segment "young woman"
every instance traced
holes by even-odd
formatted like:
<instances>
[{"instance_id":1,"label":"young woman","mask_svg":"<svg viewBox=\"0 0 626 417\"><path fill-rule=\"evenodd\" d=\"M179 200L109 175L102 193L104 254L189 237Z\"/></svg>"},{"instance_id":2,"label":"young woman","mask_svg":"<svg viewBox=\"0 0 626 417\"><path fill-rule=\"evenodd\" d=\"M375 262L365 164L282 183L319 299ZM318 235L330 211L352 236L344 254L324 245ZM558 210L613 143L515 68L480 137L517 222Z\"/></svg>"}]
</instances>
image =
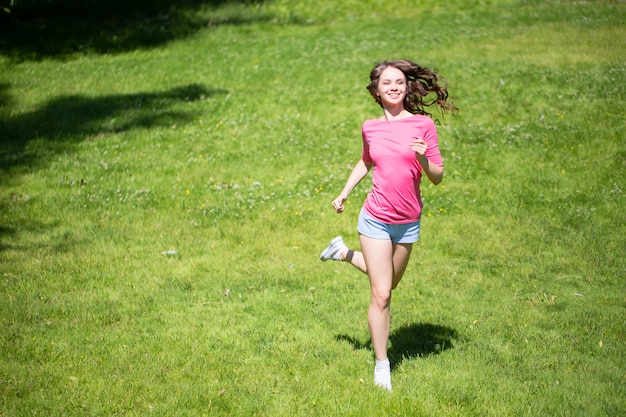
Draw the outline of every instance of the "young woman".
<instances>
[{"instance_id":1,"label":"young woman","mask_svg":"<svg viewBox=\"0 0 626 417\"><path fill-rule=\"evenodd\" d=\"M387 347L390 330L390 310L391 294L402 278L407 266L413 245L418 239L422 206L420 184L423 172L434 185L442 181L444 169L438 145L438 138L434 122L424 108L431 106L437 107L443 116L447 111L457 111L448 94L444 80L433 71L406 60L384 62L376 65L370 74L369 92L382 108L384 114L381 118L365 121L362 126L363 149L361 157L349 176L341 193L331 203L337 213L342 213L349 194L373 167L373 186L364 203L359 216L357 229L360 236L361 252L348 249L341 236L334 238L320 256L321 260L334 260L348 262L369 276L371 291L371 301L368 314L368 324L376 360L374 380L377 385L392 391L390 365L387 355Z\"/></svg>"}]
</instances>

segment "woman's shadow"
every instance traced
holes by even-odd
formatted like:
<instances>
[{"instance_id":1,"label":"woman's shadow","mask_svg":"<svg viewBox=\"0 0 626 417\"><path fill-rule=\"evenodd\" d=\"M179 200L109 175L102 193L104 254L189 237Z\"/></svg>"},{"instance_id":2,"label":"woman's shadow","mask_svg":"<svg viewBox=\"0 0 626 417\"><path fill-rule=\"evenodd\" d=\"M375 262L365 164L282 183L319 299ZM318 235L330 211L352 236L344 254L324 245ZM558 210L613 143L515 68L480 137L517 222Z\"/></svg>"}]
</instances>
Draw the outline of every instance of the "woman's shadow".
<instances>
[{"instance_id":1,"label":"woman's shadow","mask_svg":"<svg viewBox=\"0 0 626 417\"><path fill-rule=\"evenodd\" d=\"M440 354L446 350L454 348L454 343L458 338L458 334L456 330L445 326L427 323L417 323L409 325L405 325L393 331L390 335L390 343L388 351L388 356L393 368L399 365L403 360L414 358ZM371 350L371 339L361 341L349 335L342 334L335 337L336 340L349 342L356 349L364 349Z\"/></svg>"}]
</instances>

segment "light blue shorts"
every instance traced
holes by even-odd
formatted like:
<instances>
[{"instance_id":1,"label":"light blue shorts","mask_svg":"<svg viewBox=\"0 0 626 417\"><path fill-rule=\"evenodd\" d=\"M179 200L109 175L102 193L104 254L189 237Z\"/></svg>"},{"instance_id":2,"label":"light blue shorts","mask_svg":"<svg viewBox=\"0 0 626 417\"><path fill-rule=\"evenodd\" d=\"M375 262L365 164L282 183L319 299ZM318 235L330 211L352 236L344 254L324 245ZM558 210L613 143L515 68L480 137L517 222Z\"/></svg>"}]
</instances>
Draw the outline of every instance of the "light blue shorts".
<instances>
[{"instance_id":1,"label":"light blue shorts","mask_svg":"<svg viewBox=\"0 0 626 417\"><path fill-rule=\"evenodd\" d=\"M420 225L420 221L404 224L387 224L379 221L373 218L362 208L359 216L357 229L360 234L375 239L389 239L394 243L414 243L419 239Z\"/></svg>"}]
</instances>

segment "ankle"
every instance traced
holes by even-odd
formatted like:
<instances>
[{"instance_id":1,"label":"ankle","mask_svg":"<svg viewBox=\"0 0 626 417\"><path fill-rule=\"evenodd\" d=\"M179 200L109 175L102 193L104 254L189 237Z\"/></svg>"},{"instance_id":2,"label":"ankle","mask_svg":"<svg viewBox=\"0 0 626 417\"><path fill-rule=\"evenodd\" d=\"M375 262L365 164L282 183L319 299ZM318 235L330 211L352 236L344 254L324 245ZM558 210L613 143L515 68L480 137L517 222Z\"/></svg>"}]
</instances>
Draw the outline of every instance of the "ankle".
<instances>
[{"instance_id":1,"label":"ankle","mask_svg":"<svg viewBox=\"0 0 626 417\"><path fill-rule=\"evenodd\" d=\"M375 369L378 371L389 371L390 369L390 362L388 358L382 360L375 359L376 364L375 365Z\"/></svg>"},{"instance_id":2,"label":"ankle","mask_svg":"<svg viewBox=\"0 0 626 417\"><path fill-rule=\"evenodd\" d=\"M351 263L354 255L354 250L352 250L346 249L340 256L341 260L347 262Z\"/></svg>"}]
</instances>

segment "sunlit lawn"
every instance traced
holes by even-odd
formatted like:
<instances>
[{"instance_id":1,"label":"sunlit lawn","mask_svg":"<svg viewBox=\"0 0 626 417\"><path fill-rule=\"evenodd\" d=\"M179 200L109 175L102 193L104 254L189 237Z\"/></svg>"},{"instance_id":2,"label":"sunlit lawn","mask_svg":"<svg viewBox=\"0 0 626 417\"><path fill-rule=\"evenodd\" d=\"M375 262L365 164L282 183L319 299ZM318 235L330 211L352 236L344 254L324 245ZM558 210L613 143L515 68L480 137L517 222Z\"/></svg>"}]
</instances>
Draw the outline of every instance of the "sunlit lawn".
<instances>
[{"instance_id":1,"label":"sunlit lawn","mask_svg":"<svg viewBox=\"0 0 626 417\"><path fill-rule=\"evenodd\" d=\"M193 14L212 23L168 43L103 52L86 44L83 52L0 57L0 298L0 415L328 416L618 416L626 413L625 347L625 159L624 122L626 5L613 2L494 2L480 6L460 1L451 6L413 4L405 0L382 6L367 2L275 2L194 9ZM395 392L388 394L372 384L373 359L366 320L369 292L367 278L344 264L319 262L319 253L337 233L357 248L356 216L369 187L369 179L352 194L346 213L336 216L330 205L360 154L362 120L380 115L365 88L370 67L379 60L403 57L437 68L447 78L461 112L458 118L447 117L438 128L447 171L442 186L424 186L425 206L421 237L404 280L394 294L390 351Z\"/></svg>"}]
</instances>

